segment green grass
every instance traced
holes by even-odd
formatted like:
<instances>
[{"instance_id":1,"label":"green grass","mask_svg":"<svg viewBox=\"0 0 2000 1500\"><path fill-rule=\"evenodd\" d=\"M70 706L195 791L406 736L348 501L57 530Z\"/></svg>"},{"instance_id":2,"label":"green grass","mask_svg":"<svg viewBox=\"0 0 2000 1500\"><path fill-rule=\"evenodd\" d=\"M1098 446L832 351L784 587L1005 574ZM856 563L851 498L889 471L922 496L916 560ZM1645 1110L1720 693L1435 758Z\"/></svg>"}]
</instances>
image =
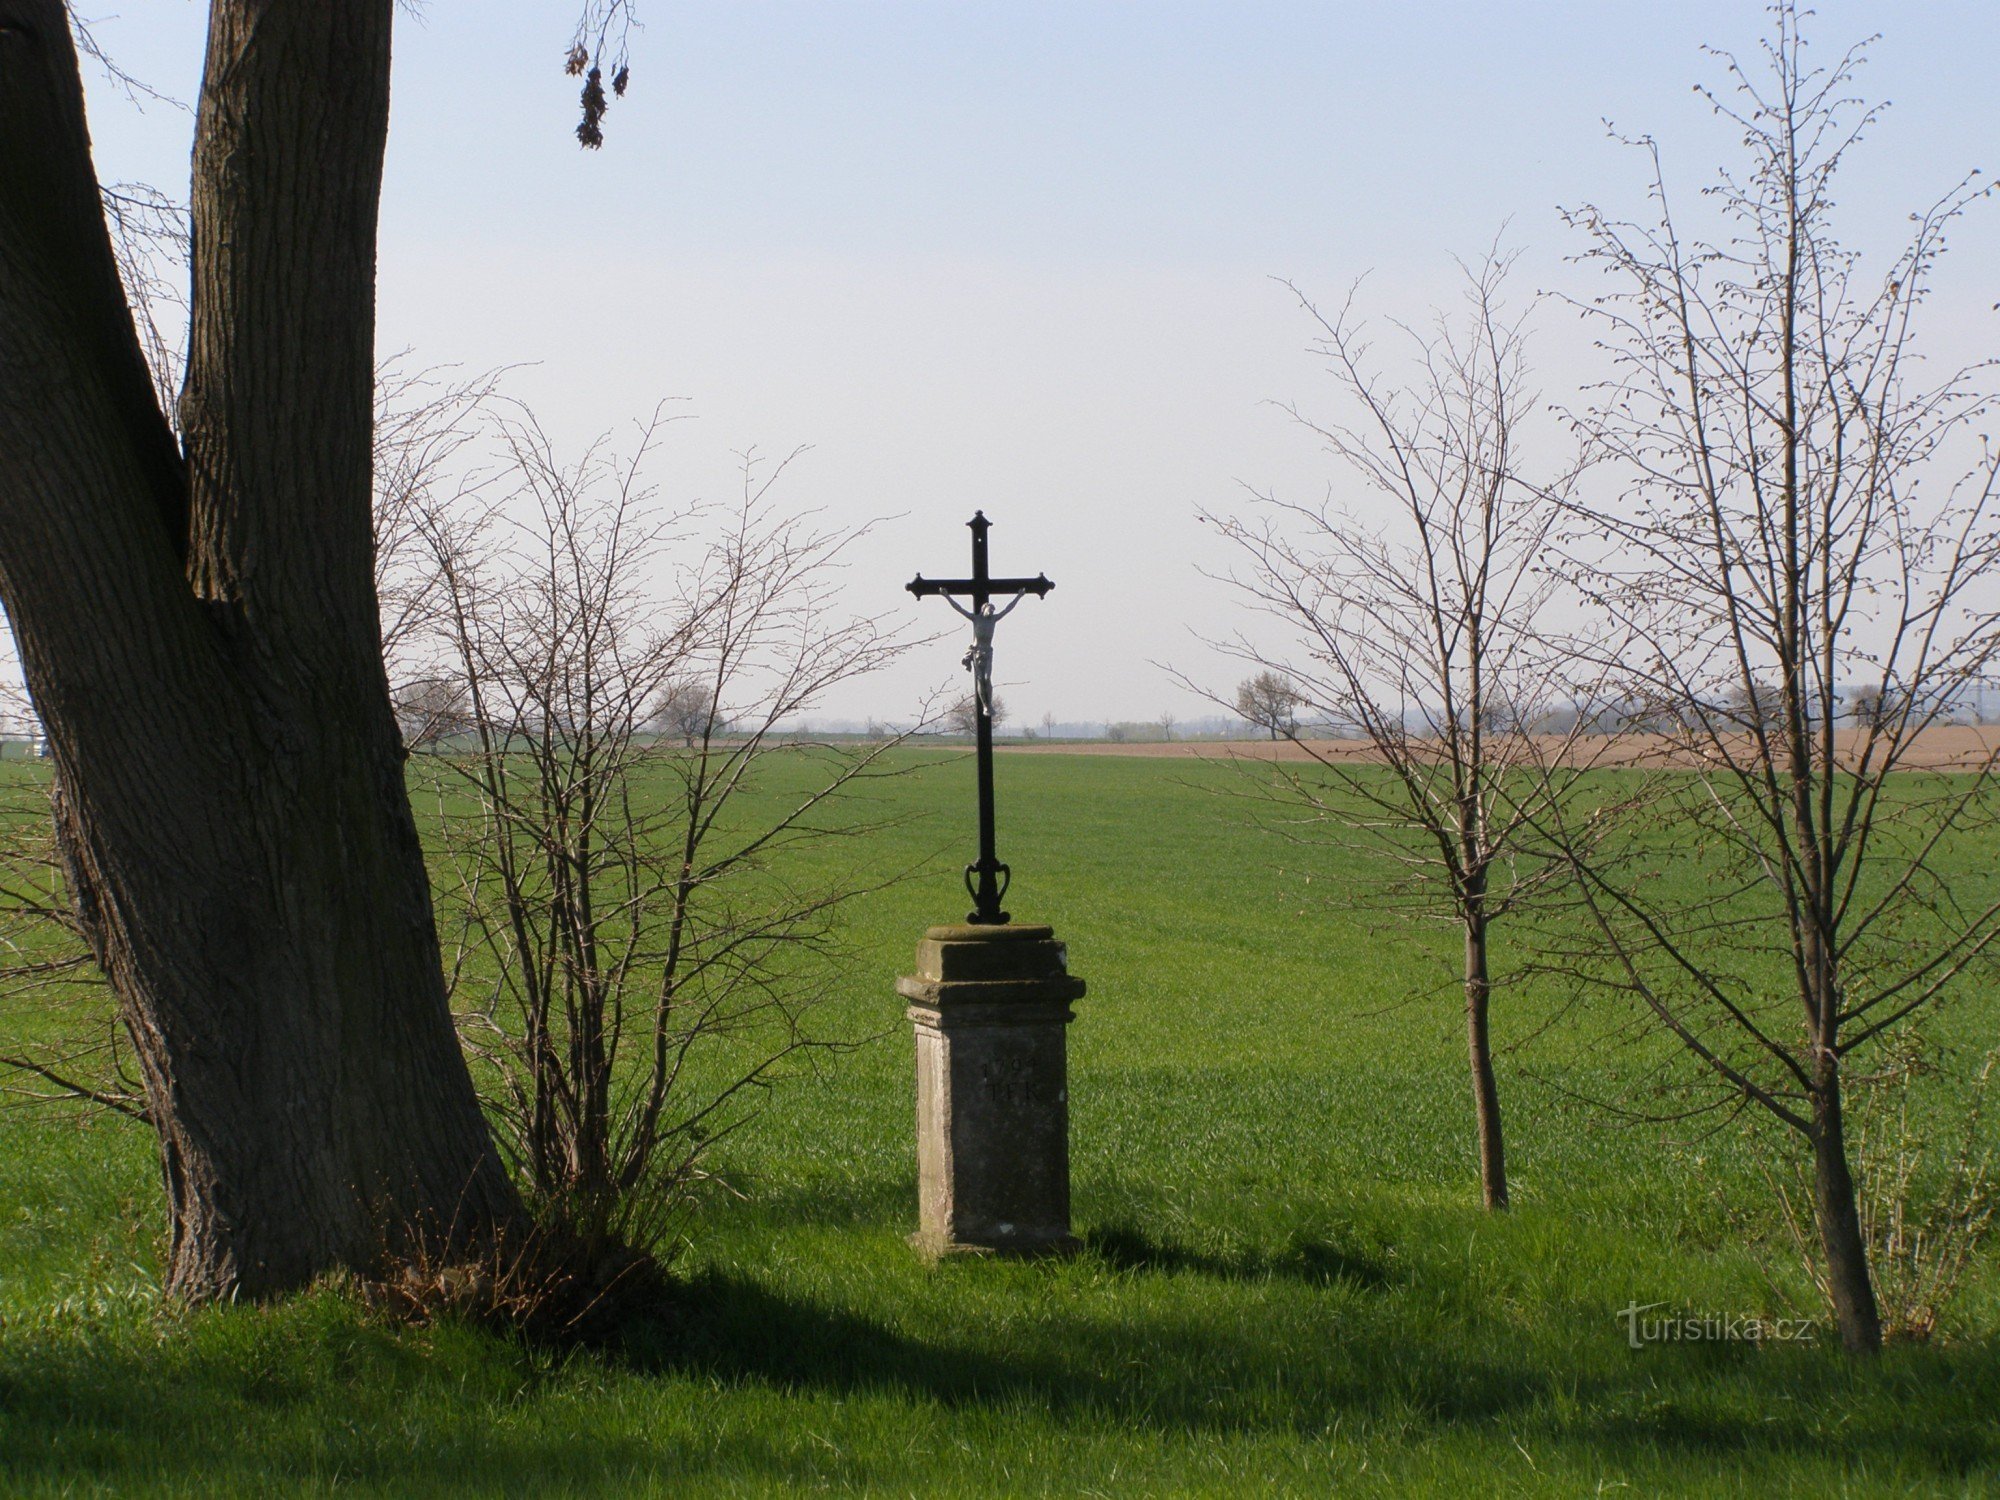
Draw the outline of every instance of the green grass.
<instances>
[{"instance_id":1,"label":"green grass","mask_svg":"<svg viewBox=\"0 0 2000 1500\"><path fill-rule=\"evenodd\" d=\"M1984 1267L1957 1308L1951 1339L1856 1366L1830 1344L1627 1346L1615 1310L1637 1300L1695 1313L1817 1314L1761 1182L1776 1136L1733 1128L1698 1138L1616 1124L1563 1092L1609 1065L1573 1020L1507 1061L1503 1081L1518 1208L1500 1219L1479 1212L1461 1042L1452 1006L1421 998L1449 975L1450 934L1356 916L1338 900L1380 872L1351 854L1304 852L1247 827L1225 771L1170 761L1050 756L1001 760L1001 854L1016 867L1015 919L1053 921L1091 988L1071 1032L1075 1204L1088 1251L1067 1264L920 1266L901 1240L914 1220L911 1042L892 988L925 924L959 917L970 768L957 756L878 790L908 821L865 842L828 845L814 874L894 869L936 852L935 872L874 895L851 912L851 958L821 1028L862 1044L796 1071L718 1156L739 1197L713 1195L690 1223L679 1315L616 1356L552 1357L470 1329L387 1327L332 1290L272 1308L164 1309L153 1291L160 1198L144 1133L110 1120L0 1113L0 1487L11 1493L703 1494L823 1489L889 1493L1960 1494L2000 1490L2000 1279ZM1503 1041L1544 1020L1553 997L1505 995Z\"/></svg>"}]
</instances>

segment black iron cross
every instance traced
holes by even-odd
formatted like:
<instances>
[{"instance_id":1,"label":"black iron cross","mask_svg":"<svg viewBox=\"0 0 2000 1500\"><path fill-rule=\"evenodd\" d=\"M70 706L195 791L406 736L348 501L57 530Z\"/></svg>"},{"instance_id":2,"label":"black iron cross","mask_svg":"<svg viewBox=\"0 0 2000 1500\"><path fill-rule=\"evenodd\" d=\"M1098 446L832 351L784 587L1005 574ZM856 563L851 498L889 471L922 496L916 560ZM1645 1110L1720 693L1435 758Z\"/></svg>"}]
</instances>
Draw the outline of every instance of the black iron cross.
<instances>
[{"instance_id":1,"label":"black iron cross","mask_svg":"<svg viewBox=\"0 0 2000 1500\"><path fill-rule=\"evenodd\" d=\"M989 577L987 535L991 523L978 511L968 524L972 532L972 577L964 579L926 580L920 573L906 588L915 596L941 595L974 625L974 644L962 663L974 673L980 859L965 869L965 882L976 906L966 920L975 925L1001 925L1010 920L1000 905L1012 876L1009 867L997 861L995 850L992 739L991 641L996 623L1028 593L1043 598L1054 585L1046 577L997 579ZM992 601L995 596L1011 596L1005 609L995 611ZM958 594L972 599L970 610L957 603Z\"/></svg>"}]
</instances>

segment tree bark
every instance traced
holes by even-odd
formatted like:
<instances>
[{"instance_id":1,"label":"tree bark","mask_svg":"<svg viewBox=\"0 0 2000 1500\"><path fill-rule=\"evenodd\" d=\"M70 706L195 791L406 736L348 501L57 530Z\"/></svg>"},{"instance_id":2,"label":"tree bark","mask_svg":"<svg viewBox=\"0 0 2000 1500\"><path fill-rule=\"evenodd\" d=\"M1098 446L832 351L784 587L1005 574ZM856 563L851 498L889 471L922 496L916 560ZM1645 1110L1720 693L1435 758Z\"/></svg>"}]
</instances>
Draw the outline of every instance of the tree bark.
<instances>
[{"instance_id":1,"label":"tree bark","mask_svg":"<svg viewBox=\"0 0 2000 1500\"><path fill-rule=\"evenodd\" d=\"M387 114L391 1L215 0L197 125L191 354L182 403L186 463L154 401L112 256L90 155L76 58L61 0L0 0L0 587L57 766L58 824L77 906L133 1036L160 1142L170 1218L167 1288L185 1298L277 1294L334 1267L375 1268L421 1239L437 1254L463 1248L520 1214L480 1112L448 1015L427 884L381 658L369 532L375 227Z\"/></svg>"},{"instance_id":2,"label":"tree bark","mask_svg":"<svg viewBox=\"0 0 2000 1500\"><path fill-rule=\"evenodd\" d=\"M1483 922L1475 920L1466 923L1464 984L1466 1000L1468 1049L1474 1095L1483 1203L1488 1210L1505 1210L1509 1204L1501 1110L1491 1052L1489 1018L1491 991L1488 964L1487 933Z\"/></svg>"},{"instance_id":3,"label":"tree bark","mask_svg":"<svg viewBox=\"0 0 2000 1500\"><path fill-rule=\"evenodd\" d=\"M1816 1217L1827 1262L1829 1286L1842 1345L1850 1353L1871 1354L1879 1351L1882 1341L1879 1311L1868 1263L1867 1249L1858 1214L1857 1195L1847 1159L1841 1086L1837 1063L1823 1063L1816 1084L1812 1142Z\"/></svg>"}]
</instances>

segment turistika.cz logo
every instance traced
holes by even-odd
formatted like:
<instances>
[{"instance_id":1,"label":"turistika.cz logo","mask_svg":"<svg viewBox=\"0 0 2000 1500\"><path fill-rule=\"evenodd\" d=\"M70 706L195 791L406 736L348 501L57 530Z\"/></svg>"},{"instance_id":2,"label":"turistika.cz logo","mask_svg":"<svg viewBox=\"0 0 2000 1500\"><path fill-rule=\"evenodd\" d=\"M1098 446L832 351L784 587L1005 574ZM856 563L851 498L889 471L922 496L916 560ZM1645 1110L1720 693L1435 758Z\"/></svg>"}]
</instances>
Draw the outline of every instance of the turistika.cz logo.
<instances>
[{"instance_id":1,"label":"turistika.cz logo","mask_svg":"<svg viewBox=\"0 0 2000 1500\"><path fill-rule=\"evenodd\" d=\"M1629 1347L1635 1350L1654 1343L1703 1342L1813 1342L1818 1334L1814 1319L1770 1318L1760 1315L1674 1312L1646 1316L1668 1306L1664 1301L1641 1305L1633 1302L1613 1315L1625 1325Z\"/></svg>"}]
</instances>

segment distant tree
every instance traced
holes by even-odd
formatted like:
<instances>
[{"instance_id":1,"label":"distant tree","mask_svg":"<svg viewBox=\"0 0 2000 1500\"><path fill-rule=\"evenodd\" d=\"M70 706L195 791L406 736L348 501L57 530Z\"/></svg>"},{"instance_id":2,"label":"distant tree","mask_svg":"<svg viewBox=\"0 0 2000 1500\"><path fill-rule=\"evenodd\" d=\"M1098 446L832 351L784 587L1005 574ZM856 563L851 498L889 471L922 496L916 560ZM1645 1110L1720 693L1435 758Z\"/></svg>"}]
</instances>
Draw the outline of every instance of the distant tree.
<instances>
[{"instance_id":1,"label":"distant tree","mask_svg":"<svg viewBox=\"0 0 2000 1500\"><path fill-rule=\"evenodd\" d=\"M1524 726L1529 733L1546 736L1558 736L1572 734L1578 727L1583 715L1574 703L1563 703L1542 707L1530 717Z\"/></svg>"},{"instance_id":2,"label":"distant tree","mask_svg":"<svg viewBox=\"0 0 2000 1500\"><path fill-rule=\"evenodd\" d=\"M1851 721L1858 726L1871 729L1885 728L1895 711L1894 698L1879 687L1870 686L1854 692L1848 700L1848 708Z\"/></svg>"},{"instance_id":3,"label":"distant tree","mask_svg":"<svg viewBox=\"0 0 2000 1500\"><path fill-rule=\"evenodd\" d=\"M449 677L427 677L395 684L393 701L406 746L413 750L429 748L467 729L471 725L470 697L463 684Z\"/></svg>"},{"instance_id":4,"label":"distant tree","mask_svg":"<svg viewBox=\"0 0 2000 1500\"><path fill-rule=\"evenodd\" d=\"M1280 672L1267 668L1258 672L1238 685L1235 700L1235 711L1250 724L1266 730L1272 740L1295 734L1297 729L1297 710L1302 700L1297 685Z\"/></svg>"},{"instance_id":5,"label":"distant tree","mask_svg":"<svg viewBox=\"0 0 2000 1500\"><path fill-rule=\"evenodd\" d=\"M1777 684L1761 676L1752 674L1741 681L1727 684L1710 710L1717 723L1754 737L1766 735L1782 727L1783 692Z\"/></svg>"},{"instance_id":6,"label":"distant tree","mask_svg":"<svg viewBox=\"0 0 2000 1500\"><path fill-rule=\"evenodd\" d=\"M714 690L707 683L683 677L666 684L652 701L647 717L647 728L658 735L678 741L685 747L690 748L722 731L725 727L718 713ZM874 737L875 726L870 725L870 738Z\"/></svg>"},{"instance_id":7,"label":"distant tree","mask_svg":"<svg viewBox=\"0 0 2000 1500\"><path fill-rule=\"evenodd\" d=\"M978 708L976 697L970 692L950 704L942 716L942 722L949 733L971 736L977 733ZM992 725L996 731L1008 715L1004 701L996 694L990 706Z\"/></svg>"}]
</instances>

